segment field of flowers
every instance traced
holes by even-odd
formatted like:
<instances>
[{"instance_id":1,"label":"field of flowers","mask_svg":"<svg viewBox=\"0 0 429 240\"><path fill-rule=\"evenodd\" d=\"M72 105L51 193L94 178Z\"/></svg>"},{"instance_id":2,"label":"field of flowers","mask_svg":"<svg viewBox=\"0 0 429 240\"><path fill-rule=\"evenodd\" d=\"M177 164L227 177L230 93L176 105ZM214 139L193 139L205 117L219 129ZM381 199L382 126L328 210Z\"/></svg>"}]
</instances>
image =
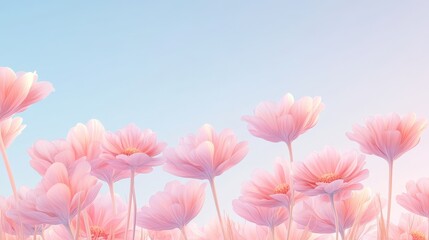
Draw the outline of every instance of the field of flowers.
<instances>
[{"instance_id":1,"label":"field of flowers","mask_svg":"<svg viewBox=\"0 0 429 240\"><path fill-rule=\"evenodd\" d=\"M106 131L99 120L91 120L85 124L78 124L70 130L65 138L52 141L38 140L29 150L31 167L40 175L40 181L34 189L16 186L13 173L8 160L7 149L24 128L21 117L15 116L49 95L54 87L48 82L39 81L36 72L14 72L11 68L0 67L0 150L13 192L12 196L0 196L0 240L15 239L152 239L251 240L255 239L272 240L338 239L427 240L429 236L429 178L422 178L417 181L409 181L403 194L392 197L392 180L394 176L395 163L400 157L419 143L420 137L428 122L412 113L402 116L395 114L369 117L365 123L356 124L346 135L359 146L360 151L341 152L332 147L328 147L307 157L304 161L295 161L293 151L294 141L316 125L324 105L320 97L305 97L295 100L291 94L287 94L278 102L263 102L256 106L254 113L242 117L252 135L270 142L283 142L289 153L289 159L278 160L270 171L257 170L243 185L240 197L232 202L234 213L249 222L245 224L234 221L224 214L217 197L216 179L243 160L248 152L248 143L237 139L231 129L215 130L213 126L205 124L194 133L183 137L176 146L172 147L159 140L155 132L130 124L115 132ZM149 174L156 166L177 177L177 181L167 183L164 188L151 197L148 205L142 206L136 200L135 176L139 174ZM369 176L369 171L365 166L365 154L377 156L387 162L386 169L389 173L388 196L373 195L361 182ZM204 204L207 196L214 199L217 221L201 226L192 223ZM115 191L115 182L130 178L129 197L123 200ZM393 200L405 209L398 223L391 221L391 208ZM99 193L104 183L109 188L110 194ZM206 188L212 193L205 197Z\"/></svg>"}]
</instances>

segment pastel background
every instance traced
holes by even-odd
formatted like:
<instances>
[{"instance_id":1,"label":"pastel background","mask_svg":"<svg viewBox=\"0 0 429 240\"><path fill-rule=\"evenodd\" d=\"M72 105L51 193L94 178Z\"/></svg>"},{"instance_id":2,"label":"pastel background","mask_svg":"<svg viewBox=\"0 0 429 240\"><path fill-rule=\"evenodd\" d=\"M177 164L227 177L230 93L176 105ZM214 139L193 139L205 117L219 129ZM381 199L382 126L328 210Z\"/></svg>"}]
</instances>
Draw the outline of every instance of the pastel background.
<instances>
[{"instance_id":1,"label":"pastel background","mask_svg":"<svg viewBox=\"0 0 429 240\"><path fill-rule=\"evenodd\" d=\"M41 80L51 81L57 91L21 114L27 127L8 150L18 186L26 185L34 188L40 177L30 166L27 151L37 139L52 140L65 137L69 129L79 122L85 123L92 118L98 118L108 130L115 131L131 122L142 128L150 128L171 146L176 146L180 137L194 132L205 123L210 123L218 130L231 127L240 140L247 140L250 145L249 154L242 162L217 179L221 207L235 218L230 202L238 196L242 182L247 180L256 168L271 170L276 157L287 157L287 150L284 144L273 144L251 136L240 116L250 114L259 102L266 100L278 101L285 93L290 92L298 99L303 96L321 96L326 106L316 126L293 143L296 161L302 161L311 153L330 145L342 150L357 149L357 144L348 140L344 134L356 123L363 124L367 117L378 114L415 112L421 118L429 119L429 1L297 1L293 2L279 1L95 1L81 2L35 1L23 3L10 1L0 4L0 66L7 66L17 71L37 71ZM425 130L419 145L395 162L394 196L404 191L406 181L429 176L429 131ZM150 196L163 188L165 183L176 178L158 168L152 174L138 176L136 181L138 207L145 204ZM365 182L372 190L386 196L387 180L387 163L378 157L367 156L367 166L371 175ZM206 204L196 223L205 223L216 216L208 188ZM2 164L0 170L0 195L6 196L12 193ZM117 191L125 198L128 191L128 179L117 184ZM403 209L394 203L394 221Z\"/></svg>"}]
</instances>

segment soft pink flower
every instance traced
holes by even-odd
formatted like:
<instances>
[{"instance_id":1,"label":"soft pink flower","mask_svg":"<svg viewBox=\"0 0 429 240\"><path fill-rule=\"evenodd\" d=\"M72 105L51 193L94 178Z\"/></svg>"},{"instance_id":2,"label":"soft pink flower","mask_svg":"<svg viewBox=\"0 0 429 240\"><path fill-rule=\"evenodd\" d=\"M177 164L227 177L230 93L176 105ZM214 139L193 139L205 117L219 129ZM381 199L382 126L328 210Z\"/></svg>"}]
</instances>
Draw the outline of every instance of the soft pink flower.
<instances>
[{"instance_id":1,"label":"soft pink flower","mask_svg":"<svg viewBox=\"0 0 429 240\"><path fill-rule=\"evenodd\" d=\"M283 207L268 207L258 206L251 203L247 202L240 198L233 201L233 208L236 213L243 218L258 225L265 226L270 227L268 228L273 228L283 223L288 219L289 215L287 208Z\"/></svg>"},{"instance_id":2,"label":"soft pink flower","mask_svg":"<svg viewBox=\"0 0 429 240\"><path fill-rule=\"evenodd\" d=\"M101 239L120 240L125 238L126 217L127 211L127 207L121 198L116 196L116 212L113 208L111 199L109 195L100 195L81 213L79 221L80 225L80 238L87 239ZM74 218L73 225L75 229L77 228L76 223L78 219ZM87 221L89 233L87 231L85 221Z\"/></svg>"},{"instance_id":3,"label":"soft pink flower","mask_svg":"<svg viewBox=\"0 0 429 240\"><path fill-rule=\"evenodd\" d=\"M288 208L290 204L291 200L291 194L290 171L289 167L286 165L284 161L277 160L274 169L274 173L270 173L266 171L260 170L252 174L251 181L244 183L241 191L242 195L241 198L247 202L252 202L253 204L268 207L272 207L283 206ZM304 197L301 193L295 193L295 200L298 200Z\"/></svg>"},{"instance_id":4,"label":"soft pink flower","mask_svg":"<svg viewBox=\"0 0 429 240\"><path fill-rule=\"evenodd\" d=\"M12 69L5 67L0 67L0 122L16 113L21 112L28 108L32 104L41 100L54 90L52 86L49 82L37 82L38 77L36 73L29 72L20 74L17 75Z\"/></svg>"},{"instance_id":5,"label":"soft pink flower","mask_svg":"<svg viewBox=\"0 0 429 240\"><path fill-rule=\"evenodd\" d=\"M362 188L364 186L359 182L368 177L369 171L366 169L362 169L365 163L363 155L353 151L341 154L334 149L327 146L322 152L313 154L304 162L297 163L294 173L294 187L296 191L302 192L309 196L325 194L329 196L333 195L337 198L341 198L347 196L351 190L357 190Z\"/></svg>"},{"instance_id":6,"label":"soft pink flower","mask_svg":"<svg viewBox=\"0 0 429 240\"><path fill-rule=\"evenodd\" d=\"M205 124L199 131L197 135L191 135L181 139L176 149L168 148L163 153L166 160L164 168L167 172L171 173L177 176L191 178L213 180L215 176L221 175L224 172L238 163L244 158L248 151L246 142L237 142L236 137L231 130L224 130L219 134L217 134L211 125Z\"/></svg>"},{"instance_id":7,"label":"soft pink flower","mask_svg":"<svg viewBox=\"0 0 429 240\"><path fill-rule=\"evenodd\" d=\"M389 234L389 240L428 240L427 231L428 233L427 219L417 216L410 214L401 214L398 226L392 225Z\"/></svg>"},{"instance_id":8,"label":"soft pink flower","mask_svg":"<svg viewBox=\"0 0 429 240\"><path fill-rule=\"evenodd\" d=\"M26 195L32 191L24 187L18 190L17 194L18 200L13 195L6 199L0 198L0 232L5 232L17 236L26 237L31 236L35 234L40 234L47 226L43 224L36 223L30 222L25 221L25 216L20 216L19 214L22 209L30 209L35 210L34 203L31 207L31 205L35 201L28 201L28 196ZM25 202L26 206L23 206L22 202Z\"/></svg>"},{"instance_id":9,"label":"soft pink flower","mask_svg":"<svg viewBox=\"0 0 429 240\"><path fill-rule=\"evenodd\" d=\"M199 213L203 205L205 197L205 184L201 184L197 182L193 181L183 184L177 181L174 181L167 184L162 192L158 192L150 198L149 205L141 208L141 210L137 214L137 225L144 228L152 230L168 230L176 228L182 229L186 225Z\"/></svg>"},{"instance_id":10,"label":"soft pink flower","mask_svg":"<svg viewBox=\"0 0 429 240\"><path fill-rule=\"evenodd\" d=\"M26 126L22 124L22 118L18 117L13 117L0 121L0 134L1 140L2 140L5 147L6 148L10 145L15 138L19 135Z\"/></svg>"},{"instance_id":11,"label":"soft pink flower","mask_svg":"<svg viewBox=\"0 0 429 240\"><path fill-rule=\"evenodd\" d=\"M76 159L75 153L70 143L64 140L55 140L53 141L39 140L29 149L28 153L31 157L30 164L40 175L44 175L49 167L56 162L64 164L69 171L74 167L74 163Z\"/></svg>"},{"instance_id":12,"label":"soft pink flower","mask_svg":"<svg viewBox=\"0 0 429 240\"><path fill-rule=\"evenodd\" d=\"M363 225L371 221L379 214L379 210L376 199L373 197L371 198L367 190L361 190L363 191L353 192L349 199L335 201L335 206L338 213L339 227L339 232L343 237L345 234L345 230L351 227L355 224ZM324 201L321 196L317 196L304 201L297 205L296 213L300 213L294 216L294 221L304 228L306 228L315 233L336 233L335 222L335 215L330 202Z\"/></svg>"},{"instance_id":13,"label":"soft pink flower","mask_svg":"<svg viewBox=\"0 0 429 240\"><path fill-rule=\"evenodd\" d=\"M132 170L138 173L146 173L152 171L153 167L163 164L160 159L155 158L156 155L160 154L165 147L166 144L158 141L155 133L148 129L142 131L136 126L131 124L115 133L107 133L102 146L102 151L100 159L105 161L115 169L124 170Z\"/></svg>"},{"instance_id":14,"label":"soft pink flower","mask_svg":"<svg viewBox=\"0 0 429 240\"><path fill-rule=\"evenodd\" d=\"M295 102L293 96L288 93L282 99L279 103L269 102L263 102L258 105L254 112L254 116L243 116L243 120L247 122L250 133L257 137L273 142L278 142L282 141L289 144L302 134L314 126L317 122L320 113L324 107L320 97L304 97Z\"/></svg>"},{"instance_id":15,"label":"soft pink flower","mask_svg":"<svg viewBox=\"0 0 429 240\"><path fill-rule=\"evenodd\" d=\"M72 171L68 173L66 166L61 163L53 163L47 170L39 186L34 190L36 210L24 209L21 208L21 216L25 216L28 221L41 224L59 224L68 225L73 217L77 215L79 209L82 211L95 199L101 187L101 183L94 177L90 175L90 167L88 163L84 161L80 161Z\"/></svg>"},{"instance_id":16,"label":"soft pink flower","mask_svg":"<svg viewBox=\"0 0 429 240\"><path fill-rule=\"evenodd\" d=\"M360 146L361 151L367 154L372 154L380 157L391 163L407 151L414 147L418 144L421 135L427 124L426 120L417 120L415 114L410 114L402 118L396 114L392 114L387 116L377 116L367 119L366 126L354 125L353 128L353 132L347 133L348 138L357 142Z\"/></svg>"},{"instance_id":17,"label":"soft pink flower","mask_svg":"<svg viewBox=\"0 0 429 240\"><path fill-rule=\"evenodd\" d=\"M429 178L420 178L417 182L409 181L406 185L407 192L397 196L397 202L403 207L409 211L416 214L424 217L429 218Z\"/></svg>"},{"instance_id":18,"label":"soft pink flower","mask_svg":"<svg viewBox=\"0 0 429 240\"><path fill-rule=\"evenodd\" d=\"M69 131L67 136L66 141L69 142L74 152L77 159L85 157L88 162L97 158L98 158L101 152L101 146L104 139L105 131L104 127L101 122L95 119L91 119L85 124L79 123L71 129Z\"/></svg>"}]
</instances>

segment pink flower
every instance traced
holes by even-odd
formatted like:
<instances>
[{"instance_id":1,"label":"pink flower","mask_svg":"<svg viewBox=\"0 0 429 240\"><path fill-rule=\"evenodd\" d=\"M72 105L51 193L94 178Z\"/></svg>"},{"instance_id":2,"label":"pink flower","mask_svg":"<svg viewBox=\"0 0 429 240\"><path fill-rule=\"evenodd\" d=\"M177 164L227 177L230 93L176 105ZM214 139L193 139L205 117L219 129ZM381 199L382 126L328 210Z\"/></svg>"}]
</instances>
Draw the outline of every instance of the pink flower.
<instances>
[{"instance_id":1,"label":"pink flower","mask_svg":"<svg viewBox=\"0 0 429 240\"><path fill-rule=\"evenodd\" d=\"M268 228L273 228L285 222L289 218L289 213L287 209L283 207L264 207L255 205L251 203L247 202L240 198L233 201L233 208L236 213L243 218L258 225L265 226L270 227Z\"/></svg>"},{"instance_id":2,"label":"pink flower","mask_svg":"<svg viewBox=\"0 0 429 240\"><path fill-rule=\"evenodd\" d=\"M11 116L16 113L21 112L28 108L30 105L43 99L53 91L53 88L51 84L47 82L37 82L38 77L36 73L29 72L20 74L17 75L12 69L5 67L0 67L0 121L10 117Z\"/></svg>"},{"instance_id":3,"label":"pink flower","mask_svg":"<svg viewBox=\"0 0 429 240\"><path fill-rule=\"evenodd\" d=\"M40 174L43 175L52 164L56 162L60 162L64 164L68 170L71 170L79 159L84 159L91 162L95 159L98 158L101 151L101 143L104 138L104 126L97 120L92 119L85 125L78 123L76 126L69 130L66 141L62 139L53 141L39 140L29 149L29 154L31 158L30 163L33 168Z\"/></svg>"},{"instance_id":4,"label":"pink flower","mask_svg":"<svg viewBox=\"0 0 429 240\"><path fill-rule=\"evenodd\" d=\"M44 175L49 167L56 162L64 164L69 171L74 167L74 163L76 159L75 153L71 145L67 141L63 140L48 141L44 140L39 140L30 148L28 152L31 158L30 164L40 175Z\"/></svg>"},{"instance_id":5,"label":"pink flower","mask_svg":"<svg viewBox=\"0 0 429 240\"><path fill-rule=\"evenodd\" d=\"M69 131L66 139L70 144L74 152L77 159L84 157L89 161L93 160L99 157L101 150L101 146L104 139L105 131L104 127L101 122L95 119L90 119L86 125L79 123L71 129Z\"/></svg>"},{"instance_id":6,"label":"pink flower","mask_svg":"<svg viewBox=\"0 0 429 240\"><path fill-rule=\"evenodd\" d=\"M417 182L409 181L406 185L407 192L397 196L397 202L403 207L409 211L416 214L424 217L429 218L429 178L420 178Z\"/></svg>"},{"instance_id":7,"label":"pink flower","mask_svg":"<svg viewBox=\"0 0 429 240\"><path fill-rule=\"evenodd\" d=\"M161 143L157 141L156 134L149 129L142 131L136 126L131 124L115 133L108 133L102 146L102 152L100 158L116 169L123 170L132 170L138 173L146 173L152 171L153 167L163 164L161 160L155 158L156 155L160 154L165 147L165 143Z\"/></svg>"},{"instance_id":8,"label":"pink flower","mask_svg":"<svg viewBox=\"0 0 429 240\"><path fill-rule=\"evenodd\" d=\"M327 146L322 152L311 155L305 162L297 163L294 173L294 186L296 191L302 192L309 196L322 195L320 194L334 195L337 197L347 197L351 190L357 190L362 188L363 186L360 182L368 176L369 172L367 169L362 169L365 163L363 155L356 152L355 151L341 154L334 149Z\"/></svg>"},{"instance_id":9,"label":"pink flower","mask_svg":"<svg viewBox=\"0 0 429 240\"><path fill-rule=\"evenodd\" d=\"M1 121L0 122L0 134L1 140L2 140L5 147L6 148L10 145L15 138L19 135L26 126L27 125L22 125L22 118L18 117L12 117Z\"/></svg>"},{"instance_id":10,"label":"pink flower","mask_svg":"<svg viewBox=\"0 0 429 240\"><path fill-rule=\"evenodd\" d=\"M357 192L353 192L351 197L345 200L335 201L336 209L338 213L339 227L339 232L343 237L345 234L345 230L351 228L354 224L363 225L373 220L379 214L379 209L375 198L371 198L368 191L364 190ZM335 222L335 214L331 207L331 203L324 201L321 196L317 196L304 201L297 205L296 214L294 217L295 222L315 233L336 233Z\"/></svg>"},{"instance_id":11,"label":"pink flower","mask_svg":"<svg viewBox=\"0 0 429 240\"><path fill-rule=\"evenodd\" d=\"M141 210L137 214L137 225L150 230L168 230L176 228L183 229L200 211L203 205L205 197L205 185L194 181L189 182L186 184L182 184L177 181L173 181L166 185L163 192L158 192L150 198L149 205L141 208Z\"/></svg>"},{"instance_id":12,"label":"pink flower","mask_svg":"<svg viewBox=\"0 0 429 240\"><path fill-rule=\"evenodd\" d=\"M60 163L53 163L48 169L38 187L34 190L35 198L35 210L21 208L21 216L26 216L26 219L41 224L58 224L69 225L71 219L77 215L79 209L82 211L95 199L101 187L101 183L98 182L96 178L90 175L90 165L86 162L81 160L71 172L68 172L64 164Z\"/></svg>"},{"instance_id":13,"label":"pink flower","mask_svg":"<svg viewBox=\"0 0 429 240\"><path fill-rule=\"evenodd\" d=\"M30 209L35 210L34 201L28 201L28 198L33 198L34 196L26 196L32 191L24 187L19 190L17 195L18 199L16 199L14 195L6 199L0 198L0 233L5 232L17 236L26 237L31 236L35 234L41 234L42 232L47 226L42 224L30 222L25 221L25 215L20 216L19 214L22 209L19 208ZM23 206L22 202L25 202L27 205Z\"/></svg>"},{"instance_id":14,"label":"pink flower","mask_svg":"<svg viewBox=\"0 0 429 240\"><path fill-rule=\"evenodd\" d=\"M191 135L180 140L179 145L176 149L169 148L164 151L164 155L166 162L164 169L168 172L181 177L213 180L215 176L221 175L225 171L234 166L244 158L248 151L246 142L239 142L238 144L234 133L230 130L225 130L218 134L215 131L211 125L205 124L199 131L197 135Z\"/></svg>"},{"instance_id":15,"label":"pink flower","mask_svg":"<svg viewBox=\"0 0 429 240\"><path fill-rule=\"evenodd\" d=\"M321 102L321 97L316 97L312 98L308 97L304 97L295 102L293 96L288 93L282 99L279 103L269 102L263 102L259 104L255 110L254 116L243 116L243 120L247 122L250 133L257 137L273 142L278 142L283 141L289 145L293 141L299 136L314 126L317 122L320 112L323 110L324 106Z\"/></svg>"},{"instance_id":16,"label":"pink flower","mask_svg":"<svg viewBox=\"0 0 429 240\"><path fill-rule=\"evenodd\" d=\"M401 214L398 226L393 225L391 226L389 236L389 240L428 240L427 232L428 232L427 222L424 218L410 214Z\"/></svg>"},{"instance_id":17,"label":"pink flower","mask_svg":"<svg viewBox=\"0 0 429 240\"><path fill-rule=\"evenodd\" d=\"M410 114L402 118L396 114L392 114L387 116L376 116L367 120L365 127L358 125L353 126L353 132L347 133L348 138L353 141L356 141L360 146L361 151L367 154L372 154L380 157L391 163L407 151L416 146L420 139L420 137L427 124L425 120L417 120L415 114Z\"/></svg>"},{"instance_id":18,"label":"pink flower","mask_svg":"<svg viewBox=\"0 0 429 240\"><path fill-rule=\"evenodd\" d=\"M84 239L104 239L119 240L125 238L125 234L127 207L120 197L116 197L116 212L113 208L111 199L109 195L99 195L81 214L79 219L80 227L80 237ZM73 222L74 228L76 229L77 218ZM87 229L85 223L86 219L89 229Z\"/></svg>"},{"instance_id":19,"label":"pink flower","mask_svg":"<svg viewBox=\"0 0 429 240\"><path fill-rule=\"evenodd\" d=\"M275 164L275 169L273 174L262 170L254 173L252 176L252 180L244 183L241 191L242 195L241 198L247 202L250 202L256 205L268 207L274 207L283 206L289 208L291 200L290 171L289 167L283 161L277 160ZM295 199L297 200L303 197L301 193L295 193Z\"/></svg>"}]
</instances>

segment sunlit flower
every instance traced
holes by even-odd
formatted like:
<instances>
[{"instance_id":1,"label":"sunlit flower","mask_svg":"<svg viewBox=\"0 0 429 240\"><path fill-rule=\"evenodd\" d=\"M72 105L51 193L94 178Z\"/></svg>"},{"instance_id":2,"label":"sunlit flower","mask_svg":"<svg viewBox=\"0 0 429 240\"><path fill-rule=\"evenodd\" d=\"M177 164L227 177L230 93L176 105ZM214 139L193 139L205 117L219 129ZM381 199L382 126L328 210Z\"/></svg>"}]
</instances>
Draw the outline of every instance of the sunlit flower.
<instances>
[{"instance_id":1,"label":"sunlit flower","mask_svg":"<svg viewBox=\"0 0 429 240\"><path fill-rule=\"evenodd\" d=\"M327 146L322 152L313 154L304 162L300 162L295 165L296 166L293 177L295 190L310 196L321 195L325 194L329 196L334 195L338 198L346 196L353 190L361 189L364 186L359 182L368 177L369 172L367 169L363 169L365 163L363 155L353 151L341 154L334 149Z\"/></svg>"},{"instance_id":2,"label":"sunlit flower","mask_svg":"<svg viewBox=\"0 0 429 240\"><path fill-rule=\"evenodd\" d=\"M52 85L48 82L38 82L38 74L29 72L16 74L12 69L5 67L0 67L0 122L16 113L21 112L28 108L32 104L37 102L43 99L53 91Z\"/></svg>"},{"instance_id":3,"label":"sunlit flower","mask_svg":"<svg viewBox=\"0 0 429 240\"><path fill-rule=\"evenodd\" d=\"M345 230L350 228L355 224L363 225L371 221L378 215L379 211L376 199L370 196L368 190L363 190L358 192L353 192L350 198L343 200L335 201L336 209L338 214L339 226L339 232L343 237L345 234ZM306 199L297 206L296 213L294 220L304 228L308 228L311 232L318 233L336 233L335 220L335 214L331 207L331 203L323 200L321 196Z\"/></svg>"},{"instance_id":4,"label":"sunlit flower","mask_svg":"<svg viewBox=\"0 0 429 240\"><path fill-rule=\"evenodd\" d=\"M146 173L152 171L153 167L163 164L160 159L155 158L155 156L161 153L166 144L158 141L155 133L148 129L143 131L142 131L136 126L131 124L115 133L107 133L104 141L102 145L102 150L100 158L112 167L121 170L131 170L137 173Z\"/></svg>"},{"instance_id":5,"label":"sunlit flower","mask_svg":"<svg viewBox=\"0 0 429 240\"><path fill-rule=\"evenodd\" d=\"M409 211L416 214L424 217L429 218L429 178L420 178L417 182L409 181L406 185L407 192L397 196L397 202L403 207Z\"/></svg>"},{"instance_id":6,"label":"sunlit flower","mask_svg":"<svg viewBox=\"0 0 429 240\"><path fill-rule=\"evenodd\" d=\"M176 228L182 229L194 218L195 218L202 208L205 198L205 185L194 181L189 182L186 184L182 184L177 181L174 181L167 184L162 192L158 192L150 198L149 205L141 208L141 210L137 214L137 225L150 230L168 230Z\"/></svg>"},{"instance_id":7,"label":"sunlit flower","mask_svg":"<svg viewBox=\"0 0 429 240\"><path fill-rule=\"evenodd\" d=\"M27 126L22 124L22 118L18 117L13 117L0 121L0 136L5 148L7 148L12 142L22 131L22 130Z\"/></svg>"},{"instance_id":8,"label":"sunlit flower","mask_svg":"<svg viewBox=\"0 0 429 240\"><path fill-rule=\"evenodd\" d=\"M256 108L253 116L243 116L243 120L247 122L250 133L257 137L273 142L278 142L282 141L289 144L302 134L314 126L317 122L320 113L324 107L320 97L304 97L295 102L294 97L288 93L282 99L279 103L269 102L261 102Z\"/></svg>"},{"instance_id":9,"label":"sunlit flower","mask_svg":"<svg viewBox=\"0 0 429 240\"><path fill-rule=\"evenodd\" d=\"M348 138L358 143L362 152L378 156L389 162L392 162L398 158L407 151L416 146L420 139L420 137L427 124L426 120L417 120L415 114L410 114L404 117L401 117L395 113L387 116L377 116L367 119L366 126L354 125L353 128L353 132L347 133Z\"/></svg>"},{"instance_id":10,"label":"sunlit flower","mask_svg":"<svg viewBox=\"0 0 429 240\"><path fill-rule=\"evenodd\" d=\"M229 130L225 130L218 134L214 131L212 126L205 124L199 131L197 135L192 135L182 138L179 144L175 149L171 148L168 148L164 151L164 155L166 162L164 169L168 172L178 176L190 178L213 180L215 176L221 175L225 171L234 166L244 158L248 151L246 142L237 142L236 138L233 132Z\"/></svg>"},{"instance_id":11,"label":"sunlit flower","mask_svg":"<svg viewBox=\"0 0 429 240\"><path fill-rule=\"evenodd\" d=\"M283 223L288 219L289 215L288 209L284 207L268 207L258 206L251 203L247 202L242 199L237 199L233 201L233 208L236 213L243 218L258 225L265 226L270 227L268 228L273 228Z\"/></svg>"}]
</instances>

